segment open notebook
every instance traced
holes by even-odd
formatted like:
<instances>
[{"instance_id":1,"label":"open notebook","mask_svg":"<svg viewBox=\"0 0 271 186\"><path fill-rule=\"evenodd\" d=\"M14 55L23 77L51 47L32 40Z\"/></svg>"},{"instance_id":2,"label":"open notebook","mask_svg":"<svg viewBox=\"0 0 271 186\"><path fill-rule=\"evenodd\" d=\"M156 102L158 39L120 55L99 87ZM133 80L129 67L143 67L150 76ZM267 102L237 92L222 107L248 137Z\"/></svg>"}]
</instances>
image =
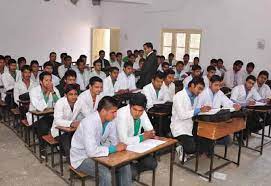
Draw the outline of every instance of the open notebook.
<instances>
[{"instance_id":1,"label":"open notebook","mask_svg":"<svg viewBox=\"0 0 271 186\"><path fill-rule=\"evenodd\" d=\"M129 145L127 146L127 150L130 151L138 153L143 153L151 149L164 143L165 143L165 141L153 139L149 139L147 140L146 140L140 143L133 145Z\"/></svg>"},{"instance_id":2,"label":"open notebook","mask_svg":"<svg viewBox=\"0 0 271 186\"><path fill-rule=\"evenodd\" d=\"M212 109L208 112L200 112L199 115L213 115L220 111L221 110L230 110L230 112L234 112L235 110L233 107L231 108L220 108Z\"/></svg>"}]
</instances>

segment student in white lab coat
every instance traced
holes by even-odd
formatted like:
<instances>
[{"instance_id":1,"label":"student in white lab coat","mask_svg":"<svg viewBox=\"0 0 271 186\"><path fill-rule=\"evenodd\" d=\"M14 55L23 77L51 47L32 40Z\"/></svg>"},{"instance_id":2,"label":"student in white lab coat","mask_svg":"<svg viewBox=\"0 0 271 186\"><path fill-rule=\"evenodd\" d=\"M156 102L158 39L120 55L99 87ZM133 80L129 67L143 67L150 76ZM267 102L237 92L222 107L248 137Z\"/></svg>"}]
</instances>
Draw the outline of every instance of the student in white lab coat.
<instances>
[{"instance_id":1,"label":"student in white lab coat","mask_svg":"<svg viewBox=\"0 0 271 186\"><path fill-rule=\"evenodd\" d=\"M54 119L51 130L51 133L54 138L60 142L60 144L64 151L65 156L69 158L70 145L71 141L70 141L72 133L64 133L59 136L59 130L55 127L59 126L64 127L72 127L76 128L79 126L80 120L78 117L80 112L81 112L81 106L77 100L80 91L79 87L74 84L68 84L65 88L65 96L59 99L56 103L54 109Z\"/></svg>"},{"instance_id":2,"label":"student in white lab coat","mask_svg":"<svg viewBox=\"0 0 271 186\"><path fill-rule=\"evenodd\" d=\"M53 85L52 78L52 74L51 74L47 72L42 72L39 77L40 81L40 85L35 87L30 90L29 94L30 98L30 102L29 111L39 111L43 111L48 108L53 108L55 104L60 97L58 90ZM42 138L43 135L47 135L49 132L51 128L53 120L53 116L45 116L41 118L40 118L38 122L36 116L34 119L35 123L33 124L32 121L32 114L29 112L26 114L27 118L28 124L33 126L35 129L37 133L37 135L39 139L42 157L44 158L45 149L45 144Z\"/></svg>"},{"instance_id":3,"label":"student in white lab coat","mask_svg":"<svg viewBox=\"0 0 271 186\"><path fill-rule=\"evenodd\" d=\"M224 79L224 85L229 88L231 89L238 85L242 85L243 84L242 79L242 74L241 70L243 65L243 62L239 60L235 61L233 65L233 69L232 70L228 70L225 74Z\"/></svg>"},{"instance_id":4,"label":"student in white lab coat","mask_svg":"<svg viewBox=\"0 0 271 186\"><path fill-rule=\"evenodd\" d=\"M191 68L191 66L194 66L189 62L190 58L189 54L184 54L183 58L184 68L184 72L186 73L190 72Z\"/></svg>"},{"instance_id":5,"label":"student in white lab coat","mask_svg":"<svg viewBox=\"0 0 271 186\"><path fill-rule=\"evenodd\" d=\"M52 62L48 61L50 62L45 62L43 66L43 70L44 72L48 72L48 73L52 74L52 81L54 86L57 87L55 86L59 85L60 81L59 77L57 77L57 76L53 74L53 66Z\"/></svg>"},{"instance_id":6,"label":"student in white lab coat","mask_svg":"<svg viewBox=\"0 0 271 186\"><path fill-rule=\"evenodd\" d=\"M92 113L87 117L81 121L79 126L73 136L71 144L70 157L72 167L76 169L77 171L82 172L88 175L95 176L95 161L91 158L107 156L113 153L122 151L126 150L127 144L119 143L116 130L116 125L112 120L116 117L117 111L117 107L118 103L114 98L106 96L99 103L97 111ZM132 185L131 172L130 165L127 165L117 168L117 179L118 183L116 185L124 186L128 186ZM112 182L111 171L103 165L99 164L99 186L109 186Z\"/></svg>"},{"instance_id":7,"label":"student in white lab coat","mask_svg":"<svg viewBox=\"0 0 271 186\"><path fill-rule=\"evenodd\" d=\"M159 69L159 66L158 69L159 70L162 72L164 72L170 68L170 64L167 62L163 62L161 65L161 69Z\"/></svg>"},{"instance_id":8,"label":"student in white lab coat","mask_svg":"<svg viewBox=\"0 0 271 186\"><path fill-rule=\"evenodd\" d=\"M172 67L176 65L177 61L173 58L176 56L172 53L171 52L168 56L168 60L166 61L169 65L170 66Z\"/></svg>"},{"instance_id":9,"label":"student in white lab coat","mask_svg":"<svg viewBox=\"0 0 271 186\"><path fill-rule=\"evenodd\" d=\"M75 71L71 69L70 69L66 71L64 76L60 82L61 83L57 86L55 87L57 88L59 92L61 97L63 97L65 93L65 87L70 84L74 84L79 87L79 88L80 91L80 86L80 85L76 83L77 77L77 75ZM79 94L81 93L81 90L80 92L79 90Z\"/></svg>"},{"instance_id":10,"label":"student in white lab coat","mask_svg":"<svg viewBox=\"0 0 271 186\"><path fill-rule=\"evenodd\" d=\"M213 66L208 66L207 69L207 75L206 75L202 77L204 81L205 85L205 88L209 87L211 77L216 74L216 68Z\"/></svg>"},{"instance_id":11,"label":"student in white lab coat","mask_svg":"<svg viewBox=\"0 0 271 186\"><path fill-rule=\"evenodd\" d=\"M168 69L168 70L164 72L164 81L162 87L162 88L166 89L171 102L172 102L173 98L173 97L175 94L175 89L174 78L175 74L174 70L170 69Z\"/></svg>"},{"instance_id":12,"label":"student in white lab coat","mask_svg":"<svg viewBox=\"0 0 271 186\"><path fill-rule=\"evenodd\" d=\"M80 90L82 91L86 90L86 88L89 82L90 76L90 72L86 69L86 65L84 61L83 60L79 58L76 63L76 67L74 69L77 74L77 76L76 83L80 85Z\"/></svg>"},{"instance_id":13,"label":"student in white lab coat","mask_svg":"<svg viewBox=\"0 0 271 186\"><path fill-rule=\"evenodd\" d=\"M30 64L31 72L31 79L34 83L39 84L39 76L41 72L39 70L39 64L37 60L32 60Z\"/></svg>"},{"instance_id":14,"label":"student in white lab coat","mask_svg":"<svg viewBox=\"0 0 271 186\"><path fill-rule=\"evenodd\" d=\"M147 100L147 109L149 109L153 107L153 105L158 104L162 104L171 100L168 94L166 89L163 86L162 88L164 78L164 74L161 72L159 71L158 70L152 79L152 82L147 85L143 87L142 93L146 96Z\"/></svg>"},{"instance_id":15,"label":"student in white lab coat","mask_svg":"<svg viewBox=\"0 0 271 186\"><path fill-rule=\"evenodd\" d=\"M242 71L242 83L245 84L246 80L246 78L250 75L252 75L256 77L255 73L253 72L255 67L255 64L253 62L249 62L246 67L246 69Z\"/></svg>"},{"instance_id":16,"label":"student in white lab coat","mask_svg":"<svg viewBox=\"0 0 271 186\"><path fill-rule=\"evenodd\" d=\"M133 73L133 63L129 61L124 64L124 66L123 71L119 74L114 88L116 93L119 94L125 93L130 91L138 89L136 87L135 77Z\"/></svg>"},{"instance_id":17,"label":"student in white lab coat","mask_svg":"<svg viewBox=\"0 0 271 186\"><path fill-rule=\"evenodd\" d=\"M116 84L117 79L119 74L119 69L116 67L110 67L109 70L109 76L103 80L103 93L102 91L103 96L113 96L115 95L115 91L114 87Z\"/></svg>"},{"instance_id":18,"label":"student in white lab coat","mask_svg":"<svg viewBox=\"0 0 271 186\"><path fill-rule=\"evenodd\" d=\"M93 112L94 112L97 110L98 104L101 99L104 96L101 94L103 90L103 80L100 78L96 76L93 77L89 79L89 89L86 90L79 95L78 100L82 105L82 109L81 113L83 114L83 117L86 117Z\"/></svg>"},{"instance_id":19,"label":"student in white lab coat","mask_svg":"<svg viewBox=\"0 0 271 186\"><path fill-rule=\"evenodd\" d=\"M116 116L115 122L117 126L117 130L120 141L128 145L134 145L155 137L155 132L146 112L145 112L147 100L145 96L140 93L136 93L131 99L128 105L119 109L117 113L117 118ZM135 163L131 164L133 179L139 174L144 171L149 170L154 170L157 166L157 161L151 156L147 156L140 159ZM142 128L144 131L142 134Z\"/></svg>"},{"instance_id":20,"label":"student in white lab coat","mask_svg":"<svg viewBox=\"0 0 271 186\"><path fill-rule=\"evenodd\" d=\"M211 59L210 62L210 66L211 66L215 67L216 71L215 74L216 75L222 76L221 72L222 71L218 70L218 60L216 59ZM204 74L206 75L207 73L205 70Z\"/></svg>"},{"instance_id":21,"label":"student in white lab coat","mask_svg":"<svg viewBox=\"0 0 271 186\"><path fill-rule=\"evenodd\" d=\"M217 62L217 70L221 72L220 73L223 80L224 78L224 76L227 70L226 69L224 65L224 63L222 59L218 59Z\"/></svg>"},{"instance_id":22,"label":"student in white lab coat","mask_svg":"<svg viewBox=\"0 0 271 186\"><path fill-rule=\"evenodd\" d=\"M183 80L187 77L188 77L188 74L185 73L184 68L184 63L182 61L178 61L176 65L175 73L175 77L174 77L176 81Z\"/></svg>"},{"instance_id":23,"label":"student in white lab coat","mask_svg":"<svg viewBox=\"0 0 271 186\"><path fill-rule=\"evenodd\" d=\"M266 71L264 70L260 72L258 76L255 84L254 87L263 99L267 99L267 98L271 99L271 92L270 87L266 84L265 84L269 77L269 73Z\"/></svg>"},{"instance_id":24,"label":"student in white lab coat","mask_svg":"<svg viewBox=\"0 0 271 186\"><path fill-rule=\"evenodd\" d=\"M197 115L201 112L207 112L212 108L209 106L204 106L200 108L196 108L194 104L195 98L203 91L204 87L204 80L200 77L195 77L189 82L188 87L186 87L181 91L176 94L173 99L173 103L172 112L171 122L170 126L173 137L177 139L181 142L182 146L181 146L176 149L179 154L179 159L182 160L183 153L192 154L196 152L196 131L193 127L194 125L192 117ZM204 152L208 151L208 142L198 137L200 145L200 152Z\"/></svg>"},{"instance_id":25,"label":"student in white lab coat","mask_svg":"<svg viewBox=\"0 0 271 186\"><path fill-rule=\"evenodd\" d=\"M202 66L197 65L193 65L192 68L192 73L187 77L183 80L183 83L184 87L187 87L190 81L195 77L200 77L202 68L200 67Z\"/></svg>"},{"instance_id":26,"label":"student in white lab coat","mask_svg":"<svg viewBox=\"0 0 271 186\"><path fill-rule=\"evenodd\" d=\"M106 74L102 71L102 65L101 61L97 60L93 63L94 68L92 72L90 74L90 78L96 76L102 79L102 80L106 78Z\"/></svg>"},{"instance_id":27,"label":"student in white lab coat","mask_svg":"<svg viewBox=\"0 0 271 186\"><path fill-rule=\"evenodd\" d=\"M111 67L117 67L121 72L123 70L124 62L122 60L122 53L118 52L116 55L116 61L115 61L111 63Z\"/></svg>"},{"instance_id":28,"label":"student in white lab coat","mask_svg":"<svg viewBox=\"0 0 271 186\"><path fill-rule=\"evenodd\" d=\"M58 67L58 74L61 80L64 76L66 71L70 69L71 67L72 61L72 57L68 55L64 57L64 60L62 65Z\"/></svg>"},{"instance_id":29,"label":"student in white lab coat","mask_svg":"<svg viewBox=\"0 0 271 186\"><path fill-rule=\"evenodd\" d=\"M0 95L1 95L5 92L2 80L2 76L5 71L5 60L4 56L0 55Z\"/></svg>"}]
</instances>

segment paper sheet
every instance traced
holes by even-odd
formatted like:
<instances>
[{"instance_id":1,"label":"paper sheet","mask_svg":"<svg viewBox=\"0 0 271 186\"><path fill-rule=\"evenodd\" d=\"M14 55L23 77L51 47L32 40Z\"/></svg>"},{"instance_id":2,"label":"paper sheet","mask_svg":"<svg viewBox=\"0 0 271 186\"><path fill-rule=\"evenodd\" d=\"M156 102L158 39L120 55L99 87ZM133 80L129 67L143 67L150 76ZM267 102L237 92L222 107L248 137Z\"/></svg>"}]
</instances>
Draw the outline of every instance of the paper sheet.
<instances>
[{"instance_id":1,"label":"paper sheet","mask_svg":"<svg viewBox=\"0 0 271 186\"><path fill-rule=\"evenodd\" d=\"M164 143L166 142L164 141L152 139L147 139L149 140L146 140L138 144L134 145L128 145L127 150L130 151L138 153L143 153L151 149Z\"/></svg>"},{"instance_id":2,"label":"paper sheet","mask_svg":"<svg viewBox=\"0 0 271 186\"><path fill-rule=\"evenodd\" d=\"M261 106L266 105L266 103L258 102L257 103L256 101L255 106Z\"/></svg>"},{"instance_id":3,"label":"paper sheet","mask_svg":"<svg viewBox=\"0 0 271 186\"><path fill-rule=\"evenodd\" d=\"M199 115L213 115L220 111L221 110L230 110L230 112L234 112L236 110L233 108L215 108L217 109L212 109L208 112L200 112Z\"/></svg>"}]
</instances>

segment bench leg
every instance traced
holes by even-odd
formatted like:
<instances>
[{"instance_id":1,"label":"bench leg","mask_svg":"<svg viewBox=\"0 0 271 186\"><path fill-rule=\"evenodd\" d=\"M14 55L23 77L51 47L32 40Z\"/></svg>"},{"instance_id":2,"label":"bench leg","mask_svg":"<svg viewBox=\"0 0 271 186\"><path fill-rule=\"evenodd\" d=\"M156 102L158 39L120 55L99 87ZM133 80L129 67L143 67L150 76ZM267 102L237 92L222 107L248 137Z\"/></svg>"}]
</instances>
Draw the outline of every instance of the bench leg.
<instances>
[{"instance_id":1,"label":"bench leg","mask_svg":"<svg viewBox=\"0 0 271 186\"><path fill-rule=\"evenodd\" d=\"M85 178L81 178L81 182L82 184L80 185L85 186Z\"/></svg>"},{"instance_id":2,"label":"bench leg","mask_svg":"<svg viewBox=\"0 0 271 186\"><path fill-rule=\"evenodd\" d=\"M74 184L74 176L73 171L70 170L70 184L68 185L73 186Z\"/></svg>"},{"instance_id":3,"label":"bench leg","mask_svg":"<svg viewBox=\"0 0 271 186\"><path fill-rule=\"evenodd\" d=\"M53 169L54 165L54 147L55 146L51 145L51 166Z\"/></svg>"}]
</instances>

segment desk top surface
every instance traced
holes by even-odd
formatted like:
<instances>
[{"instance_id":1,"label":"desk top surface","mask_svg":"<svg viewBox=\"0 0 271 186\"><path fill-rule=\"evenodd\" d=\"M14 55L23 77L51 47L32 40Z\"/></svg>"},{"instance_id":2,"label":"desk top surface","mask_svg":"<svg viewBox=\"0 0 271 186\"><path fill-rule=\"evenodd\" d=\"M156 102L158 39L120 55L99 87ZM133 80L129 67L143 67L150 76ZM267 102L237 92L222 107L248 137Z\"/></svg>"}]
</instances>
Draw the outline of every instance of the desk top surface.
<instances>
[{"instance_id":1,"label":"desk top surface","mask_svg":"<svg viewBox=\"0 0 271 186\"><path fill-rule=\"evenodd\" d=\"M168 138L162 138L159 140L164 140L167 142L165 143L160 145L148 151L143 153L139 153L128 151L124 151L111 154L109 156L105 157L94 158L94 160L105 166L109 167L113 167L120 166L124 164L128 163L134 160L136 160L146 155L156 152L160 150L171 146L176 144L177 142L177 140Z\"/></svg>"}]
</instances>

